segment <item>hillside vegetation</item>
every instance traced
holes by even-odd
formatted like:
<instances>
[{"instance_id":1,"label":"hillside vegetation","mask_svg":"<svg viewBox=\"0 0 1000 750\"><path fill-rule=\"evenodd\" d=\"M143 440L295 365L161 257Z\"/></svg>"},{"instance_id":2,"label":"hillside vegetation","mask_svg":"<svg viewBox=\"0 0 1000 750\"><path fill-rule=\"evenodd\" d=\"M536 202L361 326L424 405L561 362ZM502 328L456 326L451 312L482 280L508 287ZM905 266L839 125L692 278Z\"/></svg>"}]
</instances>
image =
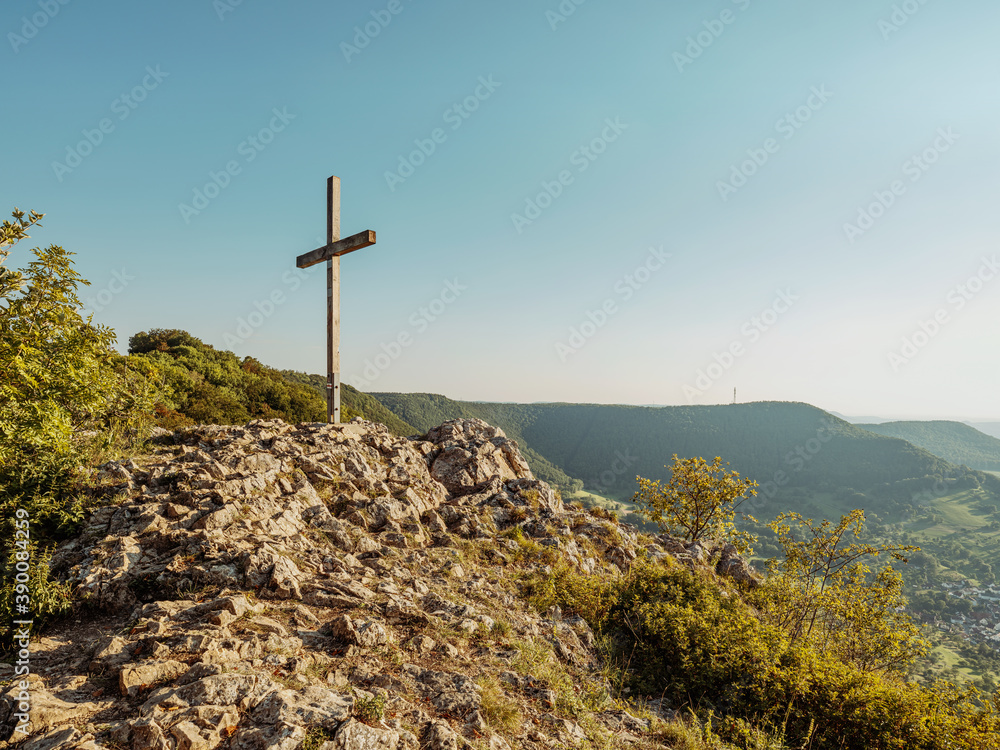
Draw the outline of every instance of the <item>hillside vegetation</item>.
<instances>
[{"instance_id":1,"label":"hillside vegetation","mask_svg":"<svg viewBox=\"0 0 1000 750\"><path fill-rule=\"evenodd\" d=\"M1000 439L984 433L967 424L951 421L898 421L878 424L859 424L861 428L882 435L903 439L951 463L988 471L1000 471Z\"/></svg>"},{"instance_id":2,"label":"hillside vegetation","mask_svg":"<svg viewBox=\"0 0 1000 750\"><path fill-rule=\"evenodd\" d=\"M435 394L374 393L375 397L406 421L421 429L448 418L477 417L499 426L533 452L539 454L568 476L583 480L585 487L621 498L630 497L636 490L635 478L638 473L655 479L665 477L664 457L673 454L692 456L726 456L735 469L759 482L765 500L798 489L831 493L841 488L880 495L884 513L934 485L941 476L978 485L985 482L1000 491L1000 484L981 474L966 471L903 440L873 434L805 403L771 402L718 406L641 407L575 404L516 404L457 402Z\"/></svg>"},{"instance_id":3,"label":"hillside vegetation","mask_svg":"<svg viewBox=\"0 0 1000 750\"><path fill-rule=\"evenodd\" d=\"M324 377L287 370L280 371L262 364L250 356L241 358L229 351L218 350L185 331L174 329L156 329L135 334L130 340L129 353L135 359L146 363L158 373L161 384L158 403L155 408L157 424L166 428L204 424L242 424L254 419L281 419L291 423L326 421L326 382ZM358 416L385 424L397 435L415 434L417 430L401 420L375 399L347 385L342 385L342 422Z\"/></svg>"}]
</instances>

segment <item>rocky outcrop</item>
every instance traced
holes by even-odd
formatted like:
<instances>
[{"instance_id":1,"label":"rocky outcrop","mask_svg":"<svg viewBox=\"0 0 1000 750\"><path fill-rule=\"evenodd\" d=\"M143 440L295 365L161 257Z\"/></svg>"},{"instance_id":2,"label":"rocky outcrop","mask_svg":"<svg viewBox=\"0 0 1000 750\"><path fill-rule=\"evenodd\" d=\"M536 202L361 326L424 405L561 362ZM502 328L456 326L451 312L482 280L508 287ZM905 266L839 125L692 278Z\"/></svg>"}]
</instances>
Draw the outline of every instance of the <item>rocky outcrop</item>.
<instances>
[{"instance_id":1,"label":"rocky outcrop","mask_svg":"<svg viewBox=\"0 0 1000 750\"><path fill-rule=\"evenodd\" d=\"M556 492L533 477L516 444L479 419L447 422L418 440L394 437L383 426L357 420L344 426L256 421L244 427L203 426L165 435L154 454L103 467L99 478L117 498L90 514L81 535L57 548L52 567L74 590L79 612L33 646L30 731L15 733L21 687L13 681L0 696L0 739L30 750L122 748L177 750L296 748L413 750L487 744L494 749L580 744L589 736L569 715L553 681L535 677L538 668L567 675L560 686L591 679L601 693L593 635L583 620L536 616L515 597L512 570L543 569L558 557L591 574L617 576L639 556L670 556L690 566L717 561L717 572L751 584L754 574L732 548L705 549L662 536L654 539L618 523L564 505ZM590 732L633 737L644 724L610 705ZM498 722L503 706L536 721Z\"/></svg>"}]
</instances>

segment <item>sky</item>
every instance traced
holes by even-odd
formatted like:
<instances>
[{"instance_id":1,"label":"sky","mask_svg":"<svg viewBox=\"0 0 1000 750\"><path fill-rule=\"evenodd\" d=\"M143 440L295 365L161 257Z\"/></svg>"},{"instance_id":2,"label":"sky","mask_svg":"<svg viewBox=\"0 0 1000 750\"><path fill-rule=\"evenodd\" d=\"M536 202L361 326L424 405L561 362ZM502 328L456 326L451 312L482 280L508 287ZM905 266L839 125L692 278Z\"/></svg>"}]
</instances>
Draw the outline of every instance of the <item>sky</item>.
<instances>
[{"instance_id":1,"label":"sky","mask_svg":"<svg viewBox=\"0 0 1000 750\"><path fill-rule=\"evenodd\" d=\"M6 75L0 205L46 213L44 223L7 260L24 266L34 245L59 244L74 252L78 271L92 283L80 296L93 321L115 328L122 352L134 332L171 327L274 367L321 373L325 371L325 276L322 265L297 272L294 258L325 243L326 179L341 178L343 236L375 229L378 243L342 258L342 380L366 391L435 392L466 401L716 404L766 400L803 401L848 415L1000 421L998 321L1000 317L1000 128L999 5L991 0L845 0L835 3L747 0L690 2L380 0L342 3L185 0L163 3L6 0L0 13L0 67Z\"/></svg>"}]
</instances>

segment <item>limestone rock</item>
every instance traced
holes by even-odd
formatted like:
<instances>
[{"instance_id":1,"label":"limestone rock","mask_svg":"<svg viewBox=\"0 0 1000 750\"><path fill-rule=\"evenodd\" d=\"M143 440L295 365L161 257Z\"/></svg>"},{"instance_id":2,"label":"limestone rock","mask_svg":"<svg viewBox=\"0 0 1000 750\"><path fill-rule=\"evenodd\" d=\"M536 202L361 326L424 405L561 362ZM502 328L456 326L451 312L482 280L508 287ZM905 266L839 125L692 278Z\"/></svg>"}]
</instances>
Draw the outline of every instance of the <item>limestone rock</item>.
<instances>
[{"instance_id":1,"label":"limestone rock","mask_svg":"<svg viewBox=\"0 0 1000 750\"><path fill-rule=\"evenodd\" d=\"M334 638L342 643L355 645L361 648L374 648L385 644L388 640L388 634L384 625L375 621L354 621L347 614L336 617L331 623L331 633Z\"/></svg>"},{"instance_id":2,"label":"limestone rock","mask_svg":"<svg viewBox=\"0 0 1000 750\"><path fill-rule=\"evenodd\" d=\"M429 726L425 735L423 747L427 750L458 750L458 737L454 731L444 722L433 722Z\"/></svg>"},{"instance_id":3,"label":"limestone rock","mask_svg":"<svg viewBox=\"0 0 1000 750\"><path fill-rule=\"evenodd\" d=\"M28 680L27 691L22 690L21 681L15 681L5 690L0 701L0 726L3 739L23 737L20 733L14 734L15 728L20 721L14 716L27 706L30 717L30 729L32 734L43 732L53 727L58 727L86 717L100 710L104 706L93 703L74 703L63 700L55 696L36 679Z\"/></svg>"},{"instance_id":4,"label":"limestone rock","mask_svg":"<svg viewBox=\"0 0 1000 750\"><path fill-rule=\"evenodd\" d=\"M354 719L349 719L340 726L332 742L328 744L330 750L395 750L399 744L399 733L393 730L383 729L369 726Z\"/></svg>"},{"instance_id":5,"label":"limestone rock","mask_svg":"<svg viewBox=\"0 0 1000 750\"><path fill-rule=\"evenodd\" d=\"M426 439L442 447L431 466L431 475L453 494L468 494L492 479L513 480L522 478L533 479L530 469L513 442L507 439L503 431L477 419L467 420L451 420L428 432Z\"/></svg>"},{"instance_id":6,"label":"limestone rock","mask_svg":"<svg viewBox=\"0 0 1000 750\"><path fill-rule=\"evenodd\" d=\"M188 670L188 665L177 661L167 660L160 662L149 662L134 666L129 666L122 669L119 676L119 688L123 696L133 697L142 691L165 682L172 681Z\"/></svg>"}]
</instances>

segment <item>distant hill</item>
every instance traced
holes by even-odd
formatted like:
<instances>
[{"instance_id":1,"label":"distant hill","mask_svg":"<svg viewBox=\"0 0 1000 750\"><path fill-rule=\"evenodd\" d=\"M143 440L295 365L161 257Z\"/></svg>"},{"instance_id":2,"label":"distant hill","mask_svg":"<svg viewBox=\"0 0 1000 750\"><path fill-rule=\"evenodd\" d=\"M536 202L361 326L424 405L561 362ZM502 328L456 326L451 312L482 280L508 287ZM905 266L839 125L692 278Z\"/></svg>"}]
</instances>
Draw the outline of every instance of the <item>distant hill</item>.
<instances>
[{"instance_id":1,"label":"distant hill","mask_svg":"<svg viewBox=\"0 0 1000 750\"><path fill-rule=\"evenodd\" d=\"M769 402L716 406L643 407L575 404L513 404L458 402L439 395L377 393L373 395L401 418L422 430L453 417L478 417L503 428L507 434L569 476L583 480L585 488L619 497L629 497L635 489L635 477L666 478L671 455L712 457L721 455L735 470L758 481L769 497L797 488L826 492L878 493L883 507L896 501L907 504L936 478L945 477L975 485L986 476L965 477L965 472L934 455L903 440L873 434L806 403Z\"/></svg>"},{"instance_id":2,"label":"distant hill","mask_svg":"<svg viewBox=\"0 0 1000 750\"><path fill-rule=\"evenodd\" d=\"M1000 471L1000 440L969 425L952 421L898 421L890 423L858 425L866 430L882 435L903 439L949 462L987 471Z\"/></svg>"},{"instance_id":3,"label":"distant hill","mask_svg":"<svg viewBox=\"0 0 1000 750\"><path fill-rule=\"evenodd\" d=\"M375 398L358 390L351 386L341 383L341 394L342 420L347 421L355 415L361 416L367 420L384 424L395 434L404 437L418 434L422 431L405 422ZM311 388L321 396L324 404L323 420L325 419L326 377L318 374L309 374L288 370L283 370L279 373L288 380L306 385Z\"/></svg>"},{"instance_id":4,"label":"distant hill","mask_svg":"<svg viewBox=\"0 0 1000 750\"><path fill-rule=\"evenodd\" d=\"M1000 439L1000 422L982 422L980 423L968 423L973 427L983 433Z\"/></svg>"},{"instance_id":5,"label":"distant hill","mask_svg":"<svg viewBox=\"0 0 1000 750\"><path fill-rule=\"evenodd\" d=\"M844 420L853 424L879 424L894 421L893 419L876 416L859 416L845 415L836 411L831 411L830 413Z\"/></svg>"}]
</instances>

